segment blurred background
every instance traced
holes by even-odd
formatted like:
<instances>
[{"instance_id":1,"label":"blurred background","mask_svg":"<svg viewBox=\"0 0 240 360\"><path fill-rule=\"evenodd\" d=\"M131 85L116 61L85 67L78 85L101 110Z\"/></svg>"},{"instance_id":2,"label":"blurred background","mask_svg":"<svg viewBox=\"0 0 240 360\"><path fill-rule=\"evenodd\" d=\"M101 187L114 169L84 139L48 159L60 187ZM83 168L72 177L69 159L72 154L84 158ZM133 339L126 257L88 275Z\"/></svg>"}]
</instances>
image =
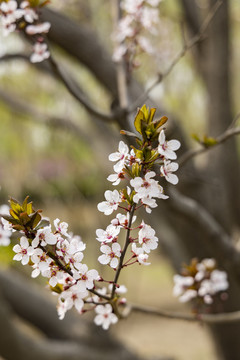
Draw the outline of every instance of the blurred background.
<instances>
[{"instance_id":1,"label":"blurred background","mask_svg":"<svg viewBox=\"0 0 240 360\"><path fill-rule=\"evenodd\" d=\"M108 219L97 211L97 203L102 201L104 191L110 188L106 178L112 171L112 164L107 160L108 154L115 151L120 138L118 122L103 121L87 111L67 90L65 86L55 77L47 65L33 66L23 56L30 54L30 45L18 34L12 34L5 38L0 34L0 204L6 204L10 195L21 202L28 194L37 208L41 208L45 216L67 222L74 233L79 234L87 245L86 260L90 267L101 269L95 258L99 255L99 247L95 240L95 231L108 225ZM170 136L181 139L183 143L182 153L198 145L192 134L217 136L226 129L240 109L239 100L240 76L239 72L240 4L238 0L224 0L204 39L178 62L169 75L151 93L151 103L159 109L159 113L170 118ZM96 107L107 113L113 108L117 98L111 56L113 49L111 38L113 27L109 0L52 1L42 16L44 20L52 19L52 29L49 34L51 52L58 63L62 65L76 82L86 98ZM151 255L151 266L126 270L120 281L128 287L127 301L175 311L190 311L172 296L173 276L183 262L194 256L213 256L213 249L207 245L208 234L202 229L196 230L194 221L170 208L164 208L164 204L152 220L153 225L158 223L160 235L160 247L158 252ZM226 333L226 327L220 331L199 324L193 324L133 313L127 320L120 322L111 329L112 336L122 342L131 352L144 358L161 359L196 360L239 359L233 355L239 345L232 340L224 344L225 350L219 348L218 342ZM198 157L179 172L179 190L199 201L222 225L238 245L239 204L233 204L234 191L237 199L239 142L229 146L224 150L228 158L216 151L211 159L208 153ZM141 56L141 65L134 73L134 80L140 89L130 94L135 98L156 79L156 74L164 72L183 46L183 28L187 39L195 35L215 1L201 0L163 0L160 5L159 35L151 39L157 51L155 57ZM27 302L26 308L14 303L14 295L7 292L7 283L16 289L16 284L11 282L8 274L22 273L22 278L28 285L30 270L12 262L13 254L11 248L0 247L0 288L14 316L18 329L35 339L48 337L35 319L31 324L31 316L24 317L23 313L31 307ZM25 355L12 355L0 345L0 354L6 359L23 359ZM38 280L41 287L34 289L43 296L44 280ZM100 66L108 68L101 78L97 66L98 61ZM192 238L195 230L200 239L204 237L203 244ZM55 301L46 291L45 298L54 306ZM231 310L237 309L238 298L236 294L234 305L228 305ZM233 193L223 194L227 183ZM85 49L87 38L93 49ZM238 323L231 333L234 339L236 335ZM63 17L54 18L55 12L61 12ZM173 216L167 224L163 216ZM219 254L220 264L225 267L224 262ZM219 178L224 172L224 184ZM27 289L18 289L20 295ZM218 93L223 87L226 94ZM94 337L97 329L91 328ZM19 296L19 302L25 295Z\"/></svg>"}]
</instances>

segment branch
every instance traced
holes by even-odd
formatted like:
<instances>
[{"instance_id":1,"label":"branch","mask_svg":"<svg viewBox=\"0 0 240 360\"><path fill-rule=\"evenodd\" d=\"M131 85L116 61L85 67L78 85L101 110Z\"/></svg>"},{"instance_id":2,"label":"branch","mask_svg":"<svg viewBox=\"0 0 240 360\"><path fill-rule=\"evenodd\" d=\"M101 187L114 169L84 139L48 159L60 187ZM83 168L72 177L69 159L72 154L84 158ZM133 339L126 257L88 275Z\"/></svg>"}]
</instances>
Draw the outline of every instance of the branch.
<instances>
[{"instance_id":1,"label":"branch","mask_svg":"<svg viewBox=\"0 0 240 360\"><path fill-rule=\"evenodd\" d=\"M216 144L215 144L211 146L207 146L203 143L202 143L200 148L194 149L192 149L188 151L180 157L178 162L181 167L189 160L194 157L207 151L223 143L233 136L238 135L240 134L240 127L237 127L233 128L232 126L240 117L240 112L235 118L232 125L222 134L213 139L216 140Z\"/></svg>"},{"instance_id":2,"label":"branch","mask_svg":"<svg viewBox=\"0 0 240 360\"><path fill-rule=\"evenodd\" d=\"M236 311L227 313L209 314L186 314L174 312L167 311L163 311L158 309L132 304L131 304L127 310L129 312L133 311L134 312L138 312L146 314L151 315L162 317L170 319L181 320L183 320L191 322L203 322L208 324L227 323L236 322L240 321L240 311Z\"/></svg>"},{"instance_id":3,"label":"branch","mask_svg":"<svg viewBox=\"0 0 240 360\"><path fill-rule=\"evenodd\" d=\"M79 87L77 83L73 79L70 75L66 74L66 70L65 72L62 67L59 66L52 56L48 59L48 60L54 72L57 77L65 86L69 92L76 100L82 104L89 113L104 121L114 121L116 118L117 114L109 113L104 113L97 109L95 105L91 104Z\"/></svg>"},{"instance_id":4,"label":"branch","mask_svg":"<svg viewBox=\"0 0 240 360\"><path fill-rule=\"evenodd\" d=\"M61 129L70 131L73 134L84 141L89 141L89 135L78 125L69 119L67 120L64 118L57 117L50 114L45 114L40 111L28 103L24 102L25 101L20 100L16 94L11 94L5 90L0 88L0 101L2 101L14 112L25 114L31 117L31 121L33 121L36 123L54 127L55 128L57 127Z\"/></svg>"},{"instance_id":5,"label":"branch","mask_svg":"<svg viewBox=\"0 0 240 360\"><path fill-rule=\"evenodd\" d=\"M139 107L139 103L144 103L148 97L150 92L168 76L171 72L175 66L180 60L187 52L188 51L197 44L204 39L205 33L209 25L210 24L221 5L222 4L222 0L218 0L220 1L217 1L209 12L202 24L197 34L193 37L187 42L183 38L184 42L183 47L181 51L178 53L169 66L166 70L165 72L159 73L157 78L149 88L135 101L131 107L129 107L128 112L132 112L138 105Z\"/></svg>"}]
</instances>

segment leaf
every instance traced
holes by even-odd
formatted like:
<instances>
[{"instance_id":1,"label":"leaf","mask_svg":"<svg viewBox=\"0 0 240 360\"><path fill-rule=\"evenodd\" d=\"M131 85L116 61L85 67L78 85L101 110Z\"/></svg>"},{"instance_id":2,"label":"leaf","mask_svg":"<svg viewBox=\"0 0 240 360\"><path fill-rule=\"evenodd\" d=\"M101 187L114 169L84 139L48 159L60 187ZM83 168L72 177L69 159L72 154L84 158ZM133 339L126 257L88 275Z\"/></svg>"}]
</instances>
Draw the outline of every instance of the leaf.
<instances>
[{"instance_id":1,"label":"leaf","mask_svg":"<svg viewBox=\"0 0 240 360\"><path fill-rule=\"evenodd\" d=\"M153 120L156 110L156 108L152 108L151 107L150 112L148 120L148 124L149 123L153 122Z\"/></svg>"},{"instance_id":2,"label":"leaf","mask_svg":"<svg viewBox=\"0 0 240 360\"><path fill-rule=\"evenodd\" d=\"M23 225L25 225L31 220L27 213L28 212L23 212L19 214L20 223Z\"/></svg>"},{"instance_id":3,"label":"leaf","mask_svg":"<svg viewBox=\"0 0 240 360\"><path fill-rule=\"evenodd\" d=\"M49 226L50 222L49 221L44 219L44 220L41 221L34 229L35 230L39 230L37 229L43 228L47 226Z\"/></svg>"},{"instance_id":4,"label":"leaf","mask_svg":"<svg viewBox=\"0 0 240 360\"><path fill-rule=\"evenodd\" d=\"M22 205L22 209L23 207L24 212L27 212L27 207L29 196L26 196L26 197L23 202Z\"/></svg>"},{"instance_id":5,"label":"leaf","mask_svg":"<svg viewBox=\"0 0 240 360\"><path fill-rule=\"evenodd\" d=\"M16 212L12 209L10 209L9 212L12 217L13 218L19 220L19 215L15 213Z\"/></svg>"},{"instance_id":6,"label":"leaf","mask_svg":"<svg viewBox=\"0 0 240 360\"><path fill-rule=\"evenodd\" d=\"M137 132L139 132L142 136L142 123L144 120L144 115L141 109L139 109L134 121L134 125Z\"/></svg>"},{"instance_id":7,"label":"leaf","mask_svg":"<svg viewBox=\"0 0 240 360\"><path fill-rule=\"evenodd\" d=\"M17 219L15 219L8 215L0 215L2 217L6 220L12 224L19 224L19 220Z\"/></svg>"},{"instance_id":8,"label":"leaf","mask_svg":"<svg viewBox=\"0 0 240 360\"><path fill-rule=\"evenodd\" d=\"M40 214L37 212L35 212L32 216L30 221L29 224L26 224L33 229L36 229L34 228L38 225L42 218Z\"/></svg>"},{"instance_id":9,"label":"leaf","mask_svg":"<svg viewBox=\"0 0 240 360\"><path fill-rule=\"evenodd\" d=\"M198 135L194 133L190 136L199 143L201 143L201 141Z\"/></svg>"},{"instance_id":10,"label":"leaf","mask_svg":"<svg viewBox=\"0 0 240 360\"><path fill-rule=\"evenodd\" d=\"M215 138L211 137L204 136L203 143L206 147L210 147L215 145L219 143L218 142Z\"/></svg>"},{"instance_id":11,"label":"leaf","mask_svg":"<svg viewBox=\"0 0 240 360\"><path fill-rule=\"evenodd\" d=\"M21 214L19 213L23 212L23 209L19 202L13 198L10 198L9 202L10 202L11 209L15 212L16 215Z\"/></svg>"},{"instance_id":12,"label":"leaf","mask_svg":"<svg viewBox=\"0 0 240 360\"><path fill-rule=\"evenodd\" d=\"M137 139L141 140L139 136L136 134L132 132L124 130L122 130L121 129L120 134L125 135L131 137L137 138Z\"/></svg>"},{"instance_id":13,"label":"leaf","mask_svg":"<svg viewBox=\"0 0 240 360\"><path fill-rule=\"evenodd\" d=\"M162 126L167 122L168 118L169 117L164 116L162 117L158 120L154 121L154 124L156 124L155 127L157 129Z\"/></svg>"}]
</instances>

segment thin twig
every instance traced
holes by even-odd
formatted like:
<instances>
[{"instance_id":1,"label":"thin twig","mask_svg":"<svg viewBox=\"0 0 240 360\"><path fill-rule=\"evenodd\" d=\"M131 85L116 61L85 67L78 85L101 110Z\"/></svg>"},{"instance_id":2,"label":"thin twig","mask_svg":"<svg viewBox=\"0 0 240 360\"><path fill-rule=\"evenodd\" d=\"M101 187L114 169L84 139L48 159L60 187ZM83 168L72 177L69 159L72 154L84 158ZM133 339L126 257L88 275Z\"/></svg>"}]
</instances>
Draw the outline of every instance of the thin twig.
<instances>
[{"instance_id":1,"label":"thin twig","mask_svg":"<svg viewBox=\"0 0 240 360\"><path fill-rule=\"evenodd\" d=\"M198 43L203 40L206 31L208 27L218 10L222 4L222 0L218 0L210 10L208 14L202 24L200 28L198 33L187 42L184 37L183 42L183 46L180 52L178 53L169 66L165 71L166 72L159 73L157 78L147 90L128 108L128 112L130 113L135 110L138 106L144 102L145 102L148 97L150 92L168 76L171 72L175 66L186 53L188 51Z\"/></svg>"},{"instance_id":2,"label":"thin twig","mask_svg":"<svg viewBox=\"0 0 240 360\"><path fill-rule=\"evenodd\" d=\"M80 92L79 88L68 75L67 76L52 56L48 59L48 60L54 72L64 85L72 96L85 107L90 114L95 116L102 120L109 122L110 121L114 121L116 118L116 114L109 113L104 113L99 110L86 99L85 95L81 92Z\"/></svg>"},{"instance_id":3,"label":"thin twig","mask_svg":"<svg viewBox=\"0 0 240 360\"><path fill-rule=\"evenodd\" d=\"M228 129L223 133L215 138L213 139L217 142L210 146L206 146L203 142L198 149L192 149L188 151L179 158L178 162L181 167L189 160L194 157L205 152L210 150L223 143L227 140L232 137L240 134L240 127L237 127L233 128L234 125L240 117L240 112L234 119L232 123Z\"/></svg>"},{"instance_id":4,"label":"thin twig","mask_svg":"<svg viewBox=\"0 0 240 360\"><path fill-rule=\"evenodd\" d=\"M236 311L227 313L209 314L186 314L174 312L167 311L163 311L158 309L132 304L131 303L128 309L127 307L127 313L134 312L138 312L146 314L151 315L162 317L170 319L181 320L192 322L203 322L209 324L236 322L240 321L240 311Z\"/></svg>"},{"instance_id":5,"label":"thin twig","mask_svg":"<svg viewBox=\"0 0 240 360\"><path fill-rule=\"evenodd\" d=\"M113 283L113 285L111 297L113 300L115 292L116 288L116 284L117 284L120 273L123 267L123 263L126 252L128 247L130 243L130 235L132 222L135 209L136 205L134 204L131 209L129 219L128 229L127 230L125 243L124 248L122 252L120 257L118 266Z\"/></svg>"}]
</instances>

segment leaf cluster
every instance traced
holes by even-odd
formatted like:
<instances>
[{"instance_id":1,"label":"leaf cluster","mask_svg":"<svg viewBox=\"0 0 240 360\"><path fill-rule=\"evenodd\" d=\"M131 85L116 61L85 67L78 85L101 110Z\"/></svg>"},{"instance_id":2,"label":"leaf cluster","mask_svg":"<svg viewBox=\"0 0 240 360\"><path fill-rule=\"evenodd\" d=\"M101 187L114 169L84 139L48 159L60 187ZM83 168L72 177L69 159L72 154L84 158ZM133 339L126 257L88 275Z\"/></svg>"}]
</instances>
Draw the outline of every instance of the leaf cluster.
<instances>
[{"instance_id":1,"label":"leaf cluster","mask_svg":"<svg viewBox=\"0 0 240 360\"><path fill-rule=\"evenodd\" d=\"M49 225L49 222L45 220L42 220L42 216L39 214L43 211L41 210L34 211L33 207L32 202L28 202L29 196L27 196L24 200L22 204L13 198L9 199L10 206L9 215L1 215L3 218L12 224L13 229L18 231L22 230L27 232L40 229L39 228Z\"/></svg>"}]
</instances>

